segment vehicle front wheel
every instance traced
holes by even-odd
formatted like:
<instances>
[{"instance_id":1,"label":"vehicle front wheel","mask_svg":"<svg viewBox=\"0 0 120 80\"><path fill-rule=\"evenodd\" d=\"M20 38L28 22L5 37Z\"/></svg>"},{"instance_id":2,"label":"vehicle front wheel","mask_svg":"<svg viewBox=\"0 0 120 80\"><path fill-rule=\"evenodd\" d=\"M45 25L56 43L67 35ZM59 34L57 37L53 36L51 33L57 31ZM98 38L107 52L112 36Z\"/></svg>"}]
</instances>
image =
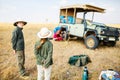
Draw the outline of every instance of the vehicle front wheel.
<instances>
[{"instance_id":1,"label":"vehicle front wheel","mask_svg":"<svg viewBox=\"0 0 120 80\"><path fill-rule=\"evenodd\" d=\"M98 47L99 43L99 41L95 36L91 35L89 37L88 35L85 39L85 44L88 49L94 49Z\"/></svg>"}]
</instances>

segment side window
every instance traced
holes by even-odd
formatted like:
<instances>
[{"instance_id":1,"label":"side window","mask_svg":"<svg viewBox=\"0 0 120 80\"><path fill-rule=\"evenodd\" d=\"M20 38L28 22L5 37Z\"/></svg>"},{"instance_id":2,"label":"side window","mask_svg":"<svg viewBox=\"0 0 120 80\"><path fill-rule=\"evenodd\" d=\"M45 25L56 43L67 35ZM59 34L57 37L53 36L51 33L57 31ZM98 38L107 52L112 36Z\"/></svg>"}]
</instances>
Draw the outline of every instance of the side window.
<instances>
[{"instance_id":1,"label":"side window","mask_svg":"<svg viewBox=\"0 0 120 80\"><path fill-rule=\"evenodd\" d=\"M76 18L76 24L83 24L83 18L82 20L83 16L83 13L77 13Z\"/></svg>"}]
</instances>

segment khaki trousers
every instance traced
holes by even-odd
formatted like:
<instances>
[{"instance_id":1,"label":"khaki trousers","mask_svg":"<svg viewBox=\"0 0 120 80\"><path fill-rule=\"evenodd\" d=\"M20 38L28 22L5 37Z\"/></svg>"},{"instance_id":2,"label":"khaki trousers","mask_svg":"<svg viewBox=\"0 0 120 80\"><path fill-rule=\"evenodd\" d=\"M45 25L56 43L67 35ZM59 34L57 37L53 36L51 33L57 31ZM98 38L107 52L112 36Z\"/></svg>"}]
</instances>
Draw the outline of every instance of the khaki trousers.
<instances>
[{"instance_id":1,"label":"khaki trousers","mask_svg":"<svg viewBox=\"0 0 120 80\"><path fill-rule=\"evenodd\" d=\"M25 66L24 68L25 61L25 57L24 50L20 50L22 51L16 51L17 61L19 69L21 75L24 75L25 73Z\"/></svg>"}]
</instances>

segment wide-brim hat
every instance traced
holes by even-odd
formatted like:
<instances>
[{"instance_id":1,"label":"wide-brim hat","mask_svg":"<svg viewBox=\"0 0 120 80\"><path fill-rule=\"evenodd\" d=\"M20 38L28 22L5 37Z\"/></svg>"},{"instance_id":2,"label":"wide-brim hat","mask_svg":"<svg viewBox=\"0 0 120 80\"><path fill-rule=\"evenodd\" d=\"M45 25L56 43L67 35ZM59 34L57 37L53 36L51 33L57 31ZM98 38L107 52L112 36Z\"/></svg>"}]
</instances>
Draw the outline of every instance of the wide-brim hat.
<instances>
[{"instance_id":1,"label":"wide-brim hat","mask_svg":"<svg viewBox=\"0 0 120 80\"><path fill-rule=\"evenodd\" d=\"M40 38L50 38L52 34L53 33L49 30L47 29L49 28L43 28L40 30L41 31L37 33L37 36Z\"/></svg>"},{"instance_id":2,"label":"wide-brim hat","mask_svg":"<svg viewBox=\"0 0 120 80\"><path fill-rule=\"evenodd\" d=\"M28 23L25 21L18 21L16 22L12 25L17 26L18 23L23 23L25 25Z\"/></svg>"}]
</instances>

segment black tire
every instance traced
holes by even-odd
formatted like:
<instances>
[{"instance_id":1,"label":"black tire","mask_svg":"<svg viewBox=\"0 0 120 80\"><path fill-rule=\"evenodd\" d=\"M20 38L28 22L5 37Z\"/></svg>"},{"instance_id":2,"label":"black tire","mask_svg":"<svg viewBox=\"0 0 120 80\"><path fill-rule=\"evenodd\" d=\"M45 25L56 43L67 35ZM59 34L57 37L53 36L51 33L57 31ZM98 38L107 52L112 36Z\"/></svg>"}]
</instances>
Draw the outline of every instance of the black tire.
<instances>
[{"instance_id":1,"label":"black tire","mask_svg":"<svg viewBox=\"0 0 120 80\"><path fill-rule=\"evenodd\" d=\"M116 41L110 41L108 42L103 42L104 45L110 47L114 47L116 45Z\"/></svg>"},{"instance_id":2,"label":"black tire","mask_svg":"<svg viewBox=\"0 0 120 80\"><path fill-rule=\"evenodd\" d=\"M69 35L68 35L67 31L64 35L64 40L68 40Z\"/></svg>"},{"instance_id":3,"label":"black tire","mask_svg":"<svg viewBox=\"0 0 120 80\"><path fill-rule=\"evenodd\" d=\"M86 37L85 40L85 44L88 49L93 49L97 48L99 44L99 40L94 36L92 35L90 35Z\"/></svg>"}]
</instances>

